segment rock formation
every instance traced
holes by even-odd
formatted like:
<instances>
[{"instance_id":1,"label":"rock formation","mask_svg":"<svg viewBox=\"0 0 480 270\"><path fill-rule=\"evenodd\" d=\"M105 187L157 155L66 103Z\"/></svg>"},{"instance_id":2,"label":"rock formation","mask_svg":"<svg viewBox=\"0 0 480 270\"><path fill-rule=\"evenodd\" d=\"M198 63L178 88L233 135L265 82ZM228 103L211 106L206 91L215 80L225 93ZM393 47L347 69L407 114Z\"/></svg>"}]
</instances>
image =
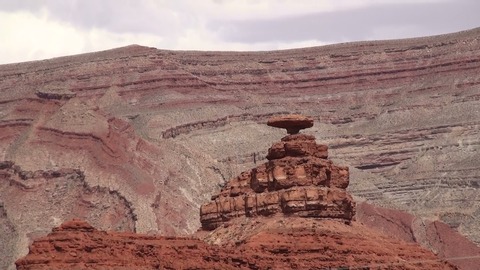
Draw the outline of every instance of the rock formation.
<instances>
[{"instance_id":1,"label":"rock formation","mask_svg":"<svg viewBox=\"0 0 480 270\"><path fill-rule=\"evenodd\" d=\"M281 151L285 154L271 156L268 162L230 181L214 199L214 202L202 206L200 216L203 229L212 230L209 234L201 230L196 235L204 240L184 237L163 237L98 231L86 222L75 220L64 223L47 236L34 241L27 256L15 262L18 270L39 269L124 269L314 269L369 269L374 268L397 269L458 269L453 265L440 259L429 251L416 245L383 235L353 221L354 205L352 198L345 189L348 185L348 168L335 166L327 158L326 146L317 147L314 137L296 133L284 137L281 143L274 144L270 151ZM297 127L301 126L289 118L288 122ZM317 157L315 149L322 149Z\"/></svg>"},{"instance_id":2,"label":"rock formation","mask_svg":"<svg viewBox=\"0 0 480 270\"><path fill-rule=\"evenodd\" d=\"M63 91L60 89L48 90L50 89L41 89L43 90L39 90L35 93L38 97L42 99L53 100L68 100L76 96L76 94L72 92L67 91Z\"/></svg>"},{"instance_id":3,"label":"rock formation","mask_svg":"<svg viewBox=\"0 0 480 270\"><path fill-rule=\"evenodd\" d=\"M299 130L313 126L313 120L307 117L287 115L269 120L267 125L281 128L285 128L290 135L283 138L269 149L267 157L268 162L242 174L229 182L222 189L219 194L212 197L212 202L202 205L200 212L202 228L212 230L235 217L244 216L250 217L259 216L269 216L280 213L286 216L292 216L340 219L350 223L355 213L353 198L347 193L346 189L349 183L349 167L337 166L327 159L328 151L327 145L320 145L316 144L314 135L297 134Z\"/></svg>"},{"instance_id":4,"label":"rock formation","mask_svg":"<svg viewBox=\"0 0 480 270\"><path fill-rule=\"evenodd\" d=\"M17 270L33 269L31 270L77 269L190 269L194 267L198 269L233 269L234 264L230 265L225 261L226 253L215 247L210 247L200 240L191 238L171 238L141 234L98 231L89 224L80 220L73 220L64 223L47 236L36 240L30 248L28 256L16 262Z\"/></svg>"},{"instance_id":5,"label":"rock formation","mask_svg":"<svg viewBox=\"0 0 480 270\"><path fill-rule=\"evenodd\" d=\"M287 115L285 116L272 118L268 120L267 125L269 126L281 128L285 128L286 129L288 134L296 134L302 129L309 128L313 126L313 119L309 117L307 117L300 115Z\"/></svg>"},{"instance_id":6,"label":"rock formation","mask_svg":"<svg viewBox=\"0 0 480 270\"><path fill-rule=\"evenodd\" d=\"M334 221L325 220L321 222L294 217L285 220L273 218L266 220L250 220L250 222L233 224L228 228L221 227L210 235L208 241L215 237L219 244L212 245L191 237L167 237L129 233L99 231L83 221L75 220L64 223L47 236L35 240L31 246L29 254L16 262L17 270L102 269L106 270L141 269L285 269L416 269L457 269L450 264L440 260L430 252L415 245L386 237L358 224L347 225Z\"/></svg>"},{"instance_id":7,"label":"rock formation","mask_svg":"<svg viewBox=\"0 0 480 270\"><path fill-rule=\"evenodd\" d=\"M454 230L444 223L437 221L414 216L405 212L392 209L377 207L365 202L357 203L355 220L378 232L393 236L407 242L416 243L432 251L439 257L448 261L460 269L469 270L476 270L480 264L480 247L476 245Z\"/></svg>"}]
</instances>

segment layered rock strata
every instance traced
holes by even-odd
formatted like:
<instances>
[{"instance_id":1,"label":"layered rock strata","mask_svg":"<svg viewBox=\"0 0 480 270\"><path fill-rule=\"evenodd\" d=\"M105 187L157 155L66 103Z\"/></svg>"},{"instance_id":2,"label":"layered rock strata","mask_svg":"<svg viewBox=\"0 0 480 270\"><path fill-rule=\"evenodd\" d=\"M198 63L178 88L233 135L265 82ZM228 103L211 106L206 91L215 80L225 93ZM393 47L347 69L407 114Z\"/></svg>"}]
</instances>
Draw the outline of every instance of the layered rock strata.
<instances>
[{"instance_id":1,"label":"layered rock strata","mask_svg":"<svg viewBox=\"0 0 480 270\"><path fill-rule=\"evenodd\" d=\"M37 269L259 269L321 269L325 268L350 269L369 269L373 268L398 269L457 269L454 265L440 259L431 252L415 244L402 241L374 231L352 220L356 208L351 196L345 190L349 182L349 172L347 167L336 166L328 159L327 146L316 145L314 136L294 133L284 138L269 149L268 162L242 174L228 183L218 195L212 197L213 202L201 206L200 216L203 229L214 231L199 230L196 235L204 241L190 237L166 237L140 234L98 231L86 222L75 220L64 223L47 236L34 241L27 256L15 262L18 270ZM292 125L298 128L303 124L295 123L289 115L289 124L279 126L288 129Z\"/></svg>"},{"instance_id":2,"label":"layered rock strata","mask_svg":"<svg viewBox=\"0 0 480 270\"><path fill-rule=\"evenodd\" d=\"M203 205L200 210L200 218L203 229L212 230L236 217L245 216L249 217L260 216L269 216L277 214L292 216L340 219L350 223L355 213L355 208L353 200L346 190L349 183L349 171L348 167L334 165L332 161L328 159L328 146L316 144L314 136L296 133L301 129L313 126L313 120L300 116L293 116L289 115L269 120L268 125L286 129L291 134L283 138L268 149L267 162L249 171L244 172L230 181L222 189L218 195L214 195L211 202Z\"/></svg>"},{"instance_id":3,"label":"layered rock strata","mask_svg":"<svg viewBox=\"0 0 480 270\"><path fill-rule=\"evenodd\" d=\"M226 52L170 51L138 46L131 46L100 52L0 66L0 160L11 160L26 170L32 171L59 168L76 168L82 170L89 185L103 187L125 197L135 213L134 226L137 232L157 231L174 235L194 232L199 227L198 206L207 201L223 182L254 166L255 162L265 162L266 150L272 141L281 137L264 124L270 116L291 112L310 115L323 124L313 127L311 132L329 146L330 155L350 166L350 192L377 205L399 209L433 220L440 219L479 244L480 195L480 135L480 28L441 36L400 40L357 42L290 50L262 52ZM3 209L9 216L18 211L19 223L28 224L35 220L32 215L21 215L21 210L4 203ZM43 192L31 191L29 195L43 198ZM0 242L6 243L8 233L0 234ZM10 195L2 192L0 198Z\"/></svg>"},{"instance_id":4,"label":"layered rock strata","mask_svg":"<svg viewBox=\"0 0 480 270\"><path fill-rule=\"evenodd\" d=\"M134 231L136 218L131 205L122 195L105 188L89 186L85 179L85 175L81 170L64 168L53 170L42 170L32 171L26 170L10 161L0 162L0 214L0 269L13 269L13 264L16 259L27 254L29 244L35 239L48 233L56 226L67 220L74 218L80 218L86 220L98 228L108 230ZM29 221L25 222L25 215Z\"/></svg>"},{"instance_id":5,"label":"layered rock strata","mask_svg":"<svg viewBox=\"0 0 480 270\"><path fill-rule=\"evenodd\" d=\"M96 230L86 222L75 220L64 223L47 236L38 239L31 245L29 254L16 262L17 270L100 269L104 270L147 269L390 269L394 270L457 269L452 265L439 259L432 253L413 244L386 237L355 222L351 225L331 220L318 220L293 217L286 219L279 217L266 219L260 218L236 223L226 228L220 227L202 241L191 237L169 237L121 232L108 232ZM205 242L217 242L217 246Z\"/></svg>"},{"instance_id":6,"label":"layered rock strata","mask_svg":"<svg viewBox=\"0 0 480 270\"><path fill-rule=\"evenodd\" d=\"M171 238L141 234L99 231L86 222L79 220L71 220L54 229L48 236L37 240L31 245L29 255L17 261L16 265L18 270L35 269L35 270L72 269L192 269L194 265L196 269L223 269L229 265L222 260L225 254L214 247L210 247L200 240L191 238ZM234 264L228 268L233 269Z\"/></svg>"},{"instance_id":7,"label":"layered rock strata","mask_svg":"<svg viewBox=\"0 0 480 270\"><path fill-rule=\"evenodd\" d=\"M460 269L465 270L476 270L480 264L480 247L476 245L450 227L446 224L439 221L430 220L409 214L405 212L392 209L383 208L374 206L365 202L357 202L355 220L375 231L394 236L407 242L416 243L433 252L439 257L448 261Z\"/></svg>"}]
</instances>

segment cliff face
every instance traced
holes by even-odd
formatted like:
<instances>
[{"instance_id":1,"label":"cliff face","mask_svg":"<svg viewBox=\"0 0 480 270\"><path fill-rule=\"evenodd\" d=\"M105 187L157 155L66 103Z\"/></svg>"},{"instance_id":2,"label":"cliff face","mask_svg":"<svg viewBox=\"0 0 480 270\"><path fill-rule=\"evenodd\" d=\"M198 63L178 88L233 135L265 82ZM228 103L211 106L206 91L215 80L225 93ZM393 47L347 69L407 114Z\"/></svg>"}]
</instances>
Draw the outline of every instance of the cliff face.
<instances>
[{"instance_id":1,"label":"cliff face","mask_svg":"<svg viewBox=\"0 0 480 270\"><path fill-rule=\"evenodd\" d=\"M84 173L79 170L68 169L43 171L26 171L11 162L0 162L0 192L1 196L0 213L0 229L2 234L0 244L0 269L7 269L14 261L28 252L28 246L33 240L50 232L53 226L59 226L65 219L80 218L90 220L98 227L107 230L134 231L135 216L130 205L127 200L119 194L99 187L90 187L85 181Z\"/></svg>"},{"instance_id":2,"label":"cliff face","mask_svg":"<svg viewBox=\"0 0 480 270\"><path fill-rule=\"evenodd\" d=\"M460 269L477 269L480 264L480 247L469 241L464 237L444 223L438 221L430 220L414 216L405 212L386 208L377 207L367 203L366 202L357 203L357 209L355 219L359 222L373 230L384 233L391 236L394 236L407 242L417 243L423 247L428 249L441 258L443 258L453 264Z\"/></svg>"},{"instance_id":3,"label":"cliff face","mask_svg":"<svg viewBox=\"0 0 480 270\"><path fill-rule=\"evenodd\" d=\"M356 207L346 188L349 182L348 168L336 167L327 157L326 146L317 145L312 137L301 134L290 134L270 148L268 162L231 180L211 201L200 208L200 217L203 229L211 232L199 231L196 236L204 240L182 237L165 237L128 233L101 232L95 229L86 222L75 220L64 223L47 236L34 241L29 250L29 254L16 262L18 270L35 269L205 269L357 269L383 268L387 269L459 269L416 243L408 243L397 238L380 233L352 220ZM320 159L317 153L311 149L324 148ZM290 125L287 130L297 133ZM283 152L278 146L284 143ZM281 151L284 155L273 155Z\"/></svg>"},{"instance_id":4,"label":"cliff face","mask_svg":"<svg viewBox=\"0 0 480 270\"><path fill-rule=\"evenodd\" d=\"M261 124L272 115L295 112L311 115L319 124L307 133L329 145L330 154L351 168L350 192L375 204L408 211L426 218L443 220L478 244L480 240L477 220L480 212L478 204L480 91L480 29L450 35L404 40L351 43L304 49L269 52L177 52L134 46L107 51L41 61L0 66L0 159L12 161L26 171L76 169L82 171L87 186L102 188L125 199L135 217L132 229L138 232L159 232L172 235L191 233L199 227L198 208L229 179L265 160L270 142L282 137ZM3 230L26 234L10 217L19 211L1 193ZM22 215L18 222L29 224L31 217ZM100 217L89 216L88 221L96 225ZM62 213L55 217L63 221L71 217ZM42 192L32 191L29 195L40 197ZM52 221L47 224L49 228L59 225Z\"/></svg>"}]
</instances>

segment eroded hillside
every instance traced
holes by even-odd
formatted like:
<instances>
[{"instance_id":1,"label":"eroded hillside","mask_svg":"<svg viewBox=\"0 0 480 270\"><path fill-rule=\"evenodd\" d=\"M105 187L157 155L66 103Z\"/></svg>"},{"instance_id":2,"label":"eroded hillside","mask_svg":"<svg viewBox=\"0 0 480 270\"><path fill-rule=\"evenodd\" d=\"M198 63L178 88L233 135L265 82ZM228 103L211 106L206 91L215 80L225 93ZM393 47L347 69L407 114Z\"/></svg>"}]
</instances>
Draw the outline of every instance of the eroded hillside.
<instances>
[{"instance_id":1,"label":"eroded hillside","mask_svg":"<svg viewBox=\"0 0 480 270\"><path fill-rule=\"evenodd\" d=\"M309 133L330 147L330 154L338 163L349 166L352 176L350 192L375 204L408 211L424 218L442 220L478 244L480 240L478 231L480 180L480 134L480 28L469 31L441 36L402 40L350 43L311 48L268 52L180 52L133 46L95 53L0 66L0 160L12 161L26 172L77 169L84 177L83 184L70 187L80 193L97 187L122 198L122 202L131 212L131 230L175 235L193 232L200 226L198 208L230 178L264 160L269 143L283 136L262 124L272 115L295 112L315 117L316 125ZM18 221L15 200L1 193L1 231L14 231L26 240L33 236L14 224L30 222L30 216L22 216ZM42 213L47 220L42 232L57 225L68 217L51 208ZM86 220L97 225L99 217L91 215Z\"/></svg>"}]
</instances>

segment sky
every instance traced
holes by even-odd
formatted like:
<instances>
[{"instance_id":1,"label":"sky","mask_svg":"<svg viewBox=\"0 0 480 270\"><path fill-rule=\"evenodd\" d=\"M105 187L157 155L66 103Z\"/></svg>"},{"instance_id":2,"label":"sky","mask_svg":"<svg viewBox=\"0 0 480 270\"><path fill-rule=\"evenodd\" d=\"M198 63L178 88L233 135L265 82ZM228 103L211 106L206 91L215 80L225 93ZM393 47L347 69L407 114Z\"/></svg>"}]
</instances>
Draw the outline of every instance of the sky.
<instances>
[{"instance_id":1,"label":"sky","mask_svg":"<svg viewBox=\"0 0 480 270\"><path fill-rule=\"evenodd\" d=\"M352 41L406 38L442 34L480 27L480 0L474 0L0 0L0 64L37 60L114 48L135 44L163 49L180 50L245 51L272 50L315 46Z\"/></svg>"}]
</instances>

